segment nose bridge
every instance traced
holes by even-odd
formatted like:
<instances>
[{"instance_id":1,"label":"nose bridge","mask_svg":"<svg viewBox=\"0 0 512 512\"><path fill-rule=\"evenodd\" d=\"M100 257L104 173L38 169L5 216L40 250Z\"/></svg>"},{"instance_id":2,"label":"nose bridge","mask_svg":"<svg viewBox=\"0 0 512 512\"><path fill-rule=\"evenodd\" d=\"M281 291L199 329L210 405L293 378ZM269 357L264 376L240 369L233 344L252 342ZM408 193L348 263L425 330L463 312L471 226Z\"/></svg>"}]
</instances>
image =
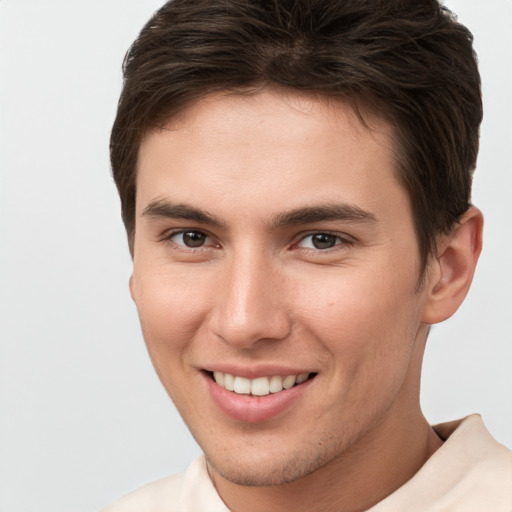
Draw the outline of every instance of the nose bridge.
<instances>
[{"instance_id":1,"label":"nose bridge","mask_svg":"<svg viewBox=\"0 0 512 512\"><path fill-rule=\"evenodd\" d=\"M279 275L278 269L271 257L258 249L248 247L234 253L227 263L215 308L213 327L215 334L225 342L238 347L247 347L261 340L277 340L286 337L290 331L291 327L286 305L286 293Z\"/></svg>"}]
</instances>

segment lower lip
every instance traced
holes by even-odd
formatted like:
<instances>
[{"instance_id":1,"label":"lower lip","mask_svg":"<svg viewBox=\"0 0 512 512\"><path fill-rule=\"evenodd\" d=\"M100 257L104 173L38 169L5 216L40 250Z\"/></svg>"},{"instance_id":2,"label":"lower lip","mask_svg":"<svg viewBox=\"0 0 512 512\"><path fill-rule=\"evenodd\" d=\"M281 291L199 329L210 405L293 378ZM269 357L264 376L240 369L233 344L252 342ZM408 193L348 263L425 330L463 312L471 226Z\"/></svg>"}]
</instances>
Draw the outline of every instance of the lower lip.
<instances>
[{"instance_id":1,"label":"lower lip","mask_svg":"<svg viewBox=\"0 0 512 512\"><path fill-rule=\"evenodd\" d=\"M207 383L210 395L213 401L220 409L225 414L235 420L251 423L263 422L272 419L290 408L300 399L311 383L313 379L309 379L303 383L282 391L263 396L243 395L227 390L221 387L212 379L206 375Z\"/></svg>"}]
</instances>

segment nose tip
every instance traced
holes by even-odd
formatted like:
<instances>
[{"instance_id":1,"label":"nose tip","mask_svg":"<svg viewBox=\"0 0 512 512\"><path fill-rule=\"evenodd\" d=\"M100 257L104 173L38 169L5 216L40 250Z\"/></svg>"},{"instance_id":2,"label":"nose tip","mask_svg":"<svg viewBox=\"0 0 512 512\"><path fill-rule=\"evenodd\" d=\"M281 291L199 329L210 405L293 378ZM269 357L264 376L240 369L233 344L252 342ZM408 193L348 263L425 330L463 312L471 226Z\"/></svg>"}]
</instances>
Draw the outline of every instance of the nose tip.
<instances>
[{"instance_id":1,"label":"nose tip","mask_svg":"<svg viewBox=\"0 0 512 512\"><path fill-rule=\"evenodd\" d=\"M263 315L253 311L250 315L231 314L227 313L222 321L214 330L215 335L229 345L240 348L247 348L261 341L275 341L283 339L287 337L291 330L281 315L275 311L268 311L268 314Z\"/></svg>"},{"instance_id":2,"label":"nose tip","mask_svg":"<svg viewBox=\"0 0 512 512\"><path fill-rule=\"evenodd\" d=\"M245 266L237 271L232 270L229 277L220 288L213 314L212 329L215 335L225 343L238 348L248 348L260 342L281 340L289 336L292 327L287 307L285 287L281 286L275 276L275 272L270 272L261 265L254 265L249 268Z\"/></svg>"}]
</instances>

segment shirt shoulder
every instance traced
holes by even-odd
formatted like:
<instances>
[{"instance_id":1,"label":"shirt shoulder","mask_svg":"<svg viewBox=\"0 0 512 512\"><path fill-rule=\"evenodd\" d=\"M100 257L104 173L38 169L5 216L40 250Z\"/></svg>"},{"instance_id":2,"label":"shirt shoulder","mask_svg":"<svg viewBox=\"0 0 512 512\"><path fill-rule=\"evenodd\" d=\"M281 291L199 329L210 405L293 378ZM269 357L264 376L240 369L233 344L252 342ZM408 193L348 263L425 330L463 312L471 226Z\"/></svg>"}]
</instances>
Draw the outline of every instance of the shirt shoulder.
<instances>
[{"instance_id":1,"label":"shirt shoulder","mask_svg":"<svg viewBox=\"0 0 512 512\"><path fill-rule=\"evenodd\" d=\"M225 512L229 512L217 493L208 476L204 456L200 456L192 462L185 472L169 476L155 481L145 485L128 494L104 508L99 512Z\"/></svg>"},{"instance_id":2,"label":"shirt shoulder","mask_svg":"<svg viewBox=\"0 0 512 512\"><path fill-rule=\"evenodd\" d=\"M149 483L133 491L107 506L100 512L134 512L144 510L151 512L169 511L168 504L176 501L179 497L184 474L180 473L160 479L156 481Z\"/></svg>"},{"instance_id":3,"label":"shirt shoulder","mask_svg":"<svg viewBox=\"0 0 512 512\"><path fill-rule=\"evenodd\" d=\"M408 482L381 502L373 507L367 512L406 512L412 510L416 512L480 512L484 511L501 512L512 512L512 452L492 438L479 415L475 414L459 421L433 426L434 430L445 440L443 445Z\"/></svg>"}]
</instances>

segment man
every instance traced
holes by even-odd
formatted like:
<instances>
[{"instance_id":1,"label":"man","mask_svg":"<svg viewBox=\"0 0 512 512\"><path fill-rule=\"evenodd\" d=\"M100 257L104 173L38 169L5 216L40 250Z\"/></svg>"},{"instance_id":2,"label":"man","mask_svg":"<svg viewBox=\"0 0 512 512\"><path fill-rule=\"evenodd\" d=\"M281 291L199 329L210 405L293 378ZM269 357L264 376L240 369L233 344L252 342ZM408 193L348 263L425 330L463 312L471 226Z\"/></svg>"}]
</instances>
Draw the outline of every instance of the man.
<instances>
[{"instance_id":1,"label":"man","mask_svg":"<svg viewBox=\"0 0 512 512\"><path fill-rule=\"evenodd\" d=\"M134 265L130 286L152 361L161 381L205 454L184 473L147 485L105 510L112 511L285 511L512 510L512 454L490 437L478 416L431 428L418 405L421 365L429 326L452 316L467 295L481 248L483 215L470 202L471 178L476 160L481 116L480 84L470 33L435 1L233 0L176 0L165 5L148 23L126 57L124 87L112 133L111 156Z\"/></svg>"}]
</instances>

